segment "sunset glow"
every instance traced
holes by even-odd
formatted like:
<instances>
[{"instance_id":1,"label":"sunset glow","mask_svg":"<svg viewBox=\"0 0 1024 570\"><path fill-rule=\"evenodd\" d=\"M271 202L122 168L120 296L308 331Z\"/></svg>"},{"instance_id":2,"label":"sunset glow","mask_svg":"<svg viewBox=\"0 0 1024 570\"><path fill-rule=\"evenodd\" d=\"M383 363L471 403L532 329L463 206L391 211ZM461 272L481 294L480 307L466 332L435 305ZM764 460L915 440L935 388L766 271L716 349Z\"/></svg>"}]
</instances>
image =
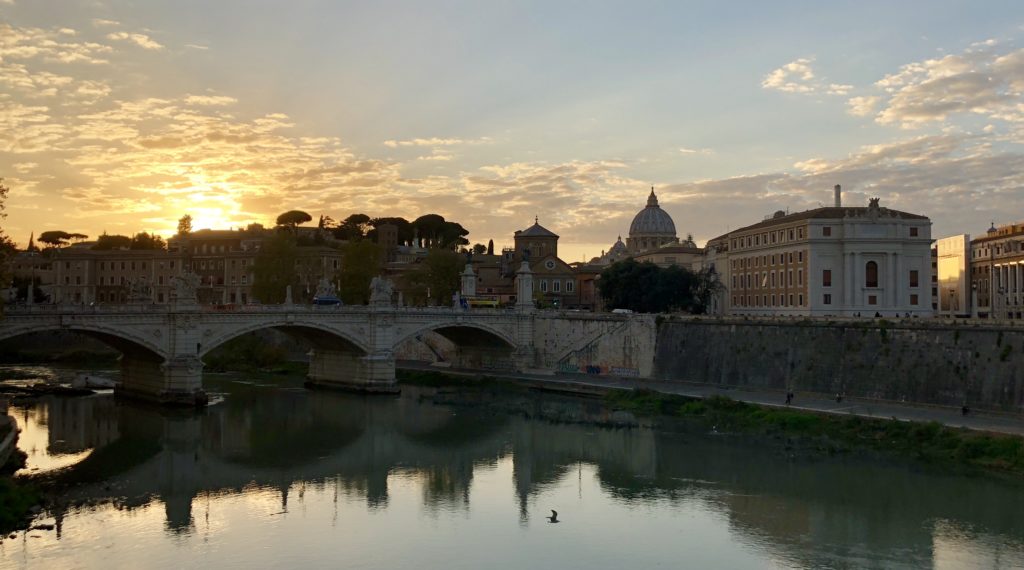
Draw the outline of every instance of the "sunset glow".
<instances>
[{"instance_id":1,"label":"sunset glow","mask_svg":"<svg viewBox=\"0 0 1024 570\"><path fill-rule=\"evenodd\" d=\"M428 7L415 2L379 7L343 3L255 9L245 2L221 2L188 11L171 2L125 3L3 0L0 11L0 175L12 189L5 231L23 245L31 233L54 229L85 233L174 232L178 217L190 213L197 229L269 225L282 210L297 209L341 219L352 213L413 218L431 211L462 222L474 242L505 244L535 216L559 234L567 261L599 254L622 234L653 184L683 236L691 232L699 243L779 209L797 211L827 201L832 184L842 183L851 205L877 195L891 207L923 212L935 222L934 235L983 231L991 221L1016 221L1000 204L1001 198L1021 196L1024 59L1020 14L1015 3L987 3L983 11L950 2L919 8L846 4L818 7L813 30L801 24L804 7L749 6L743 23L715 10L683 5L637 9L597 3L580 12L569 5Z\"/></svg>"}]
</instances>

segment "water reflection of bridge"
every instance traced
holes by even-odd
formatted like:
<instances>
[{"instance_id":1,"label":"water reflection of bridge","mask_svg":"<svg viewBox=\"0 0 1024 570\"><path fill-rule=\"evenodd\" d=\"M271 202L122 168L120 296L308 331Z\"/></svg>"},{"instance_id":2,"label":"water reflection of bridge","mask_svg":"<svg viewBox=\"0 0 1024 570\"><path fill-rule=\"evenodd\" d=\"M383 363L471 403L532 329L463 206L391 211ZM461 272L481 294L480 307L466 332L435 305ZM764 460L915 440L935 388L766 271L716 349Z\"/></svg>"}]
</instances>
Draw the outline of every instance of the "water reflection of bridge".
<instances>
[{"instance_id":1,"label":"water reflection of bridge","mask_svg":"<svg viewBox=\"0 0 1024 570\"><path fill-rule=\"evenodd\" d=\"M117 439L102 447L63 477L81 482L66 496L71 502L111 498L111 487L124 507L146 504L155 498L164 501L168 527L185 533L191 529L194 499L205 493L239 491L252 485L279 489L284 510L295 483L336 484L346 493L364 497L371 509L388 505L388 476L398 471L416 473L424 483L423 502L428 505L467 505L475 469L512 453L514 488L524 517L529 499L562 480L581 462L596 465L600 483L608 493L634 503L697 500L726 515L732 529L796 565L828 565L821 549L855 546L874 552L933 551L941 548L934 531L934 521L953 521L1021 541L1024 535L1015 518L1024 504L1020 491L1001 482L927 473L856 458L822 461L788 460L777 450L694 435L669 435L646 429L618 429L545 421L541 418L607 420L607 412L599 404L503 395L499 407L525 412L517 415L494 413L493 402L477 401L469 407L434 406L427 394L409 390L403 398L384 401L326 393L281 392L277 398L237 395L203 414L163 415L129 406L117 406ZM77 424L53 416L73 409L65 407L51 413L51 438L70 441L61 431ZM80 406L101 405L102 399L76 401Z\"/></svg>"}]
</instances>

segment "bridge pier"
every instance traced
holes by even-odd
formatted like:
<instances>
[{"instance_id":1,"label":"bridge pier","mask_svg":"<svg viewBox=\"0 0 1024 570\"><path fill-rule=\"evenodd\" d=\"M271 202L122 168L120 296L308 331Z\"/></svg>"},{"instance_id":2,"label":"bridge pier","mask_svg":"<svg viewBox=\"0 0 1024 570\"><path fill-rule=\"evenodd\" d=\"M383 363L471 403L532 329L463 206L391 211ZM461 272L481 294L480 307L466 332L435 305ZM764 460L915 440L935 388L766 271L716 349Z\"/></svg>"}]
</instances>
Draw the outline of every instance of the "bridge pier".
<instances>
[{"instance_id":1,"label":"bridge pier","mask_svg":"<svg viewBox=\"0 0 1024 570\"><path fill-rule=\"evenodd\" d=\"M370 393L379 393L394 394L400 391L395 375L395 358L391 351L382 352L366 355L337 350L316 349L311 352L308 380L310 387L332 388Z\"/></svg>"},{"instance_id":2,"label":"bridge pier","mask_svg":"<svg viewBox=\"0 0 1024 570\"><path fill-rule=\"evenodd\" d=\"M208 396L202 388L202 375L203 363L198 357L189 355L179 355L161 362L125 354L121 361L121 386L115 390L117 396L148 401L164 405L195 406L205 406L208 401Z\"/></svg>"}]
</instances>

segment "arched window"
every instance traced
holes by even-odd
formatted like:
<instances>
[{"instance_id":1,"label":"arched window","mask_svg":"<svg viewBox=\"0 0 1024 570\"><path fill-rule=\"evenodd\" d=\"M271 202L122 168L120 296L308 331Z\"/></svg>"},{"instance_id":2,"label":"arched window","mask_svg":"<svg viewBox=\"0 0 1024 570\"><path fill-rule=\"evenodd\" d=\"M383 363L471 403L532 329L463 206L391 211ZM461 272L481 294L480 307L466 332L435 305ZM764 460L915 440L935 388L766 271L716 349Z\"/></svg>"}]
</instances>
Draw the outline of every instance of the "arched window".
<instances>
[{"instance_id":1,"label":"arched window","mask_svg":"<svg viewBox=\"0 0 1024 570\"><path fill-rule=\"evenodd\" d=\"M865 267L865 286L870 288L873 287L878 287L878 268L877 263L873 261L868 261Z\"/></svg>"}]
</instances>

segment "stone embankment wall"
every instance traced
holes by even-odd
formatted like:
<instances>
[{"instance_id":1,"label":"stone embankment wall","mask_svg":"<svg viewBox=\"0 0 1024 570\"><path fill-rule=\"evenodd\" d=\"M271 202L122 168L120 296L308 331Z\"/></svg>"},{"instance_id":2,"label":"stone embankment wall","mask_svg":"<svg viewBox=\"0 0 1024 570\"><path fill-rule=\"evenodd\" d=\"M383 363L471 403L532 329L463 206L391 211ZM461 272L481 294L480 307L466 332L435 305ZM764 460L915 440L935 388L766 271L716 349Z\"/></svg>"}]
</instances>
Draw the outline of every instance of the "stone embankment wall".
<instances>
[{"instance_id":1,"label":"stone embankment wall","mask_svg":"<svg viewBox=\"0 0 1024 570\"><path fill-rule=\"evenodd\" d=\"M650 377L654 374L656 319L654 315L617 315L578 313L539 315L534 322L534 345L537 351L537 368L562 373L574 373L628 377Z\"/></svg>"},{"instance_id":2,"label":"stone embankment wall","mask_svg":"<svg viewBox=\"0 0 1024 570\"><path fill-rule=\"evenodd\" d=\"M1024 327L1007 323L945 323L934 321L819 321L723 320L696 318L680 320L662 320L658 328L654 378L662 380L692 381L742 388L843 393L849 396L932 404L1024 412Z\"/></svg>"}]
</instances>

